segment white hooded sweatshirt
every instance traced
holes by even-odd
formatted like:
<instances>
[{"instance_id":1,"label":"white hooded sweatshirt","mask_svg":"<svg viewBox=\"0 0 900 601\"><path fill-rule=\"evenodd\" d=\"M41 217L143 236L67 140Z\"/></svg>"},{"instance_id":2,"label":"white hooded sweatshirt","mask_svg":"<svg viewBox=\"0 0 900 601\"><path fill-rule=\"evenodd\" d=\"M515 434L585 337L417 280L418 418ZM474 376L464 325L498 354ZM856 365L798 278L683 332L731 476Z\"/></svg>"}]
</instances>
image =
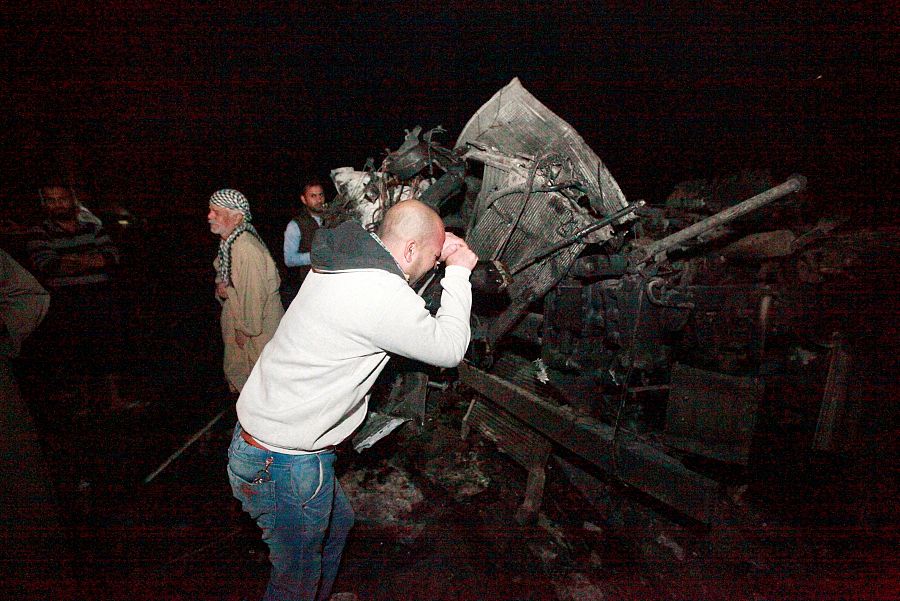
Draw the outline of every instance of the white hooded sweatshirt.
<instances>
[{"instance_id":1,"label":"white hooded sweatshirt","mask_svg":"<svg viewBox=\"0 0 900 601\"><path fill-rule=\"evenodd\" d=\"M396 354L441 367L455 367L464 357L470 338L471 289L468 268L448 265L442 280L441 307L434 317L426 310L424 300L412 290L390 253L374 237L354 222L347 222L332 230L319 230L312 251L312 270L248 378L236 406L241 427L269 450L291 454L314 452L343 442L361 424L366 416L369 390L389 360L389 354Z\"/></svg>"}]
</instances>

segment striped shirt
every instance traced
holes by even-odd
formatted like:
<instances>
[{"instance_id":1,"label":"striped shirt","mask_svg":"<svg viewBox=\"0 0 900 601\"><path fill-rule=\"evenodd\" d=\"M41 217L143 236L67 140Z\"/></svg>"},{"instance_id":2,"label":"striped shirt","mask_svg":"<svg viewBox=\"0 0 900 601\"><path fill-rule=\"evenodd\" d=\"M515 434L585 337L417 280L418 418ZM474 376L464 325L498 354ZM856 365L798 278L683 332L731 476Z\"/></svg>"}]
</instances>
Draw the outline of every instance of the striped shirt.
<instances>
[{"instance_id":1,"label":"striped shirt","mask_svg":"<svg viewBox=\"0 0 900 601\"><path fill-rule=\"evenodd\" d=\"M79 221L75 232L69 232L48 218L42 225L32 229L28 245L28 249L32 263L35 269L43 278L47 285L53 288L102 283L110 280L106 267L88 268L78 273L66 274L61 272L61 260L65 257L81 254L98 253L104 256L107 266L117 264L119 260L118 250L99 224Z\"/></svg>"}]
</instances>

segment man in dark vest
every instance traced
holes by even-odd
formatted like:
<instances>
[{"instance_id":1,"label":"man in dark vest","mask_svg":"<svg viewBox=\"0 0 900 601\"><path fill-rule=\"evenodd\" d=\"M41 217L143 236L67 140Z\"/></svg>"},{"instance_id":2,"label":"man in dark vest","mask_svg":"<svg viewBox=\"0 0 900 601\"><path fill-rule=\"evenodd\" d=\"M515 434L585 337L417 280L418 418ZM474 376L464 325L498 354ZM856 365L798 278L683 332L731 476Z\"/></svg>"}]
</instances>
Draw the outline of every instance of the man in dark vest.
<instances>
[{"instance_id":1,"label":"man in dark vest","mask_svg":"<svg viewBox=\"0 0 900 601\"><path fill-rule=\"evenodd\" d=\"M300 199L303 206L287 225L284 235L283 251L285 271L280 292L283 305L286 310L297 293L310 269L310 252L314 233L321 225L325 207L324 187L319 180L311 179L305 183Z\"/></svg>"}]
</instances>

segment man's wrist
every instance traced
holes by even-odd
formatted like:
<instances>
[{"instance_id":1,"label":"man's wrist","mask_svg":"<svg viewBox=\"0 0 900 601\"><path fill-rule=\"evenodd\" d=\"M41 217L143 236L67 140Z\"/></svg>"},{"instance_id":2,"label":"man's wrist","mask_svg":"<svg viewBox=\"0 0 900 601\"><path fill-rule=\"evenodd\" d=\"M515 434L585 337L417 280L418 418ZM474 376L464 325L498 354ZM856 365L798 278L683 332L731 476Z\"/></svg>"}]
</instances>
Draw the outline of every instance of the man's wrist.
<instances>
[{"instance_id":1,"label":"man's wrist","mask_svg":"<svg viewBox=\"0 0 900 601\"><path fill-rule=\"evenodd\" d=\"M471 274L471 270L467 267L462 265L445 265L445 277L462 277L468 279Z\"/></svg>"}]
</instances>

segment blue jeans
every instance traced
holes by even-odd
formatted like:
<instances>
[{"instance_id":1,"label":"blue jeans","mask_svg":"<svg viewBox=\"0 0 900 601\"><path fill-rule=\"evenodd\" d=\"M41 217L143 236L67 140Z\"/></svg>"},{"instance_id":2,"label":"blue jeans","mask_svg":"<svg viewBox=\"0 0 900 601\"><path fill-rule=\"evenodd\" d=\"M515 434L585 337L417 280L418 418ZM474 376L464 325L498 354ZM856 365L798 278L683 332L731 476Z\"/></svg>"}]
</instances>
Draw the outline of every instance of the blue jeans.
<instances>
[{"instance_id":1,"label":"blue jeans","mask_svg":"<svg viewBox=\"0 0 900 601\"><path fill-rule=\"evenodd\" d=\"M304 455L289 455L263 450L250 445L240 436L241 426L237 423L228 453L228 474L234 496L241 502L243 508L257 523L262 530L262 537L269 547L269 558L273 568L263 601L326 601L330 595L348 533L354 522L353 511L334 473L335 453L331 451Z\"/></svg>"}]
</instances>

